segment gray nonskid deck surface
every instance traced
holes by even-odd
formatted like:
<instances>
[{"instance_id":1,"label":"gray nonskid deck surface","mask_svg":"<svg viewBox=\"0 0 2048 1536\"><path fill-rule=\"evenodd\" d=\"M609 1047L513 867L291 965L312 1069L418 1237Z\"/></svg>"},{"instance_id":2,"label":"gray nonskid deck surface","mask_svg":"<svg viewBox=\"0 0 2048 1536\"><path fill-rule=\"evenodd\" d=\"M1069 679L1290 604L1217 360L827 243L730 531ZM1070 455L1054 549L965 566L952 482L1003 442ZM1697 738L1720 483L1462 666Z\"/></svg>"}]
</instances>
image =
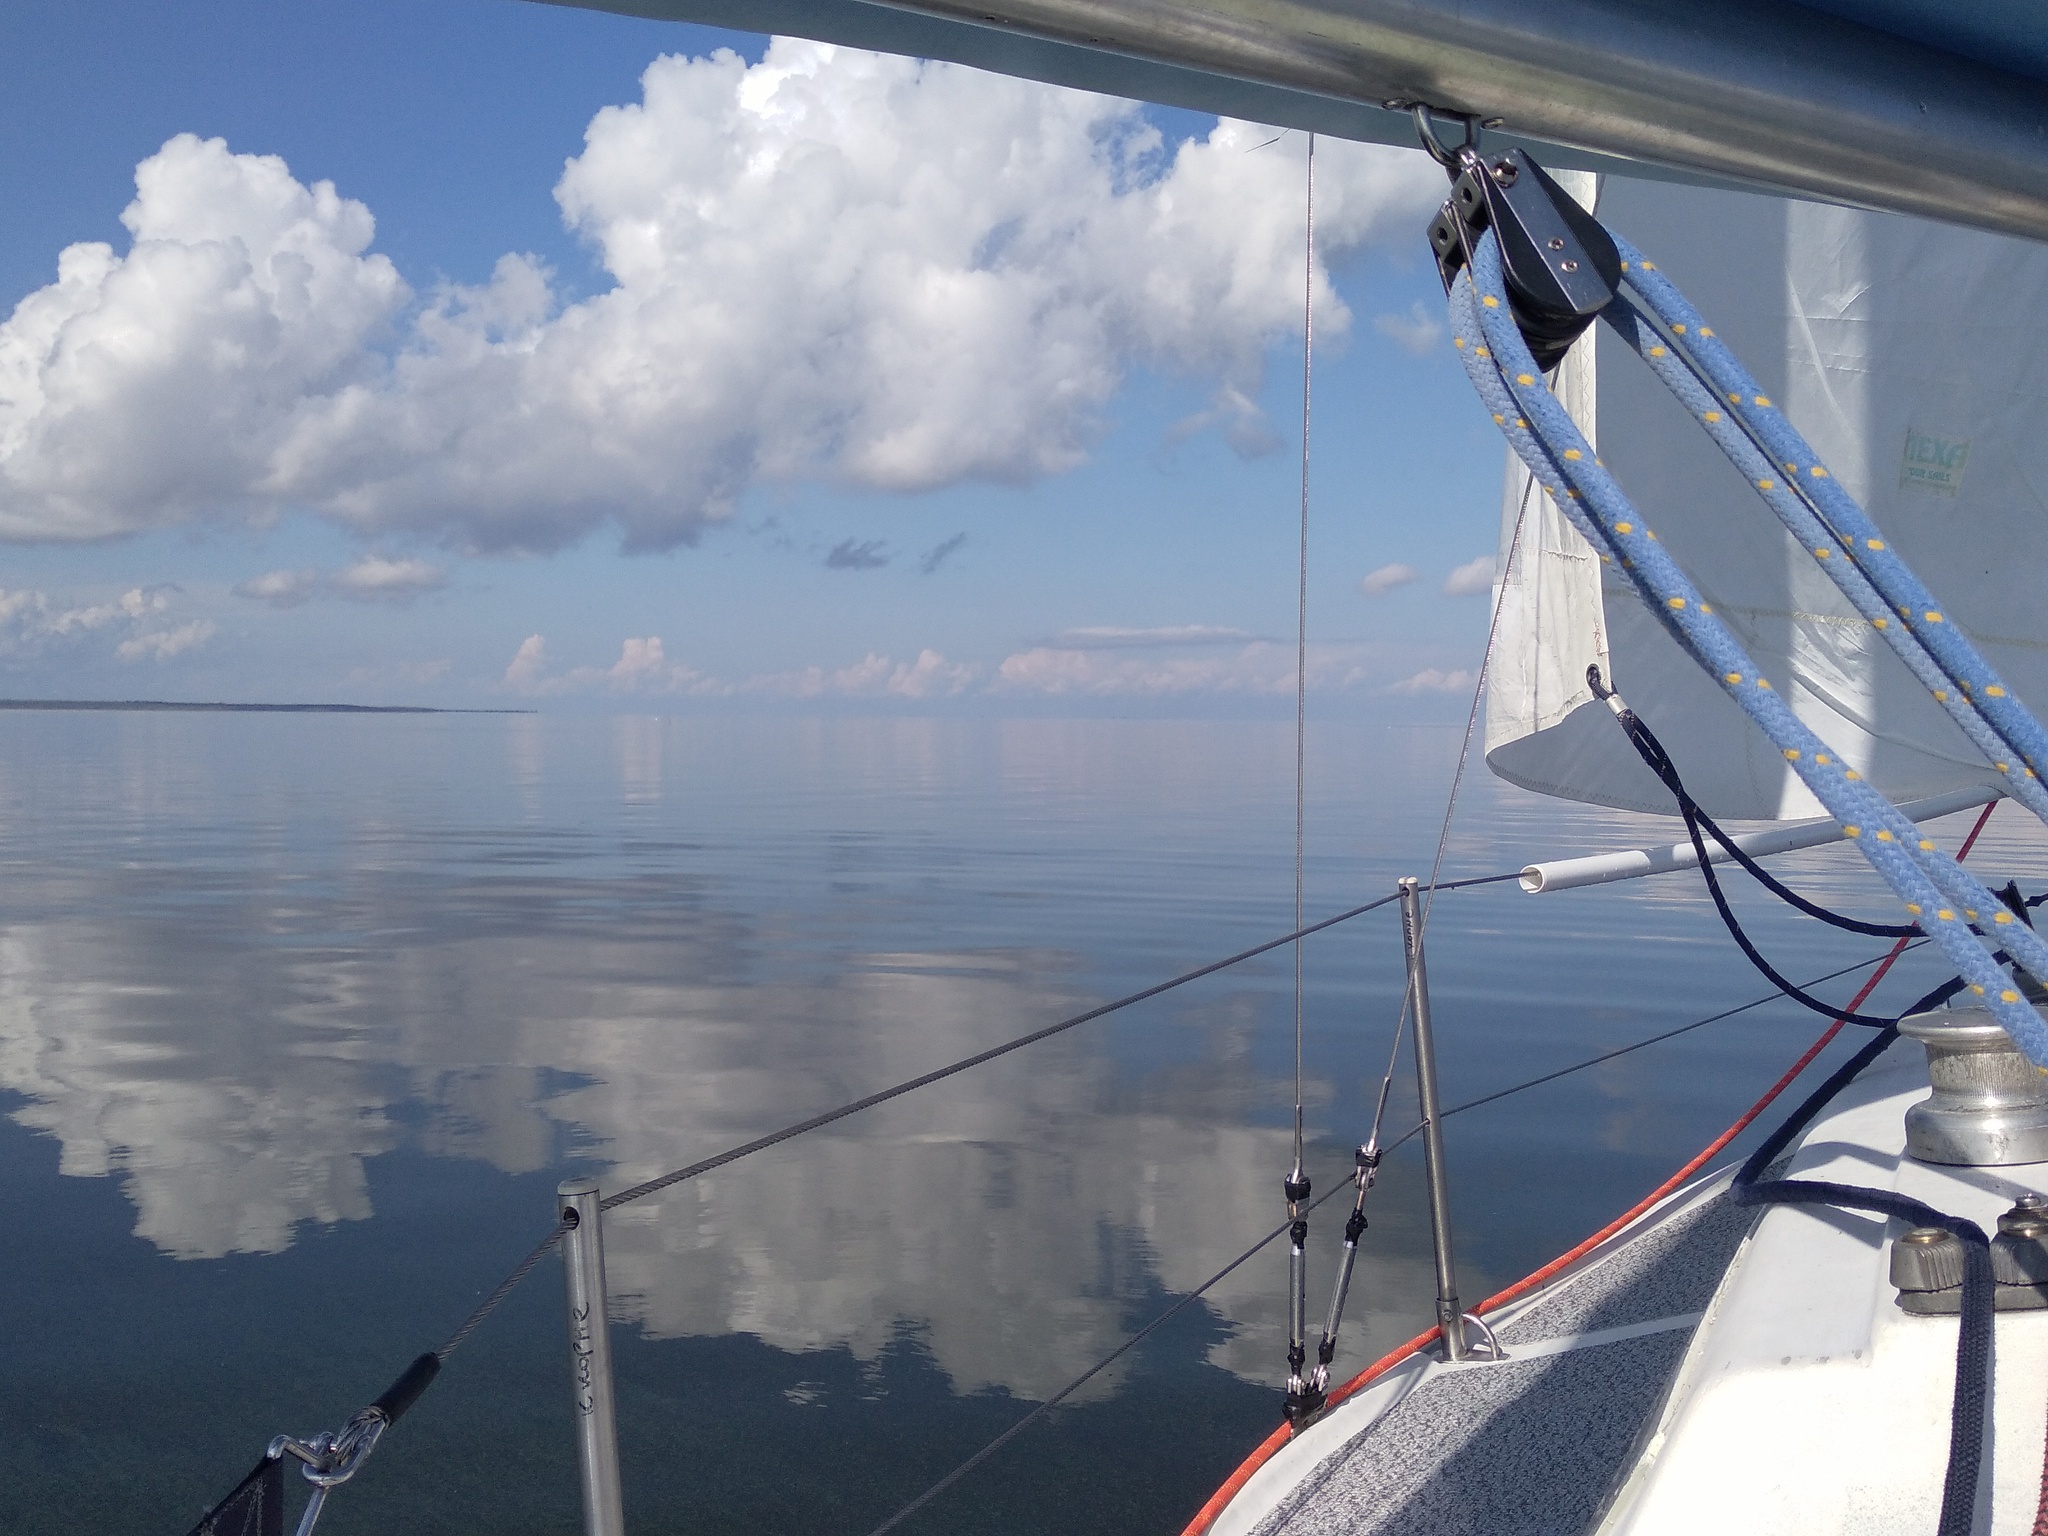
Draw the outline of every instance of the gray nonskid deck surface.
<instances>
[{"instance_id":1,"label":"gray nonskid deck surface","mask_svg":"<svg viewBox=\"0 0 2048 1536\"><path fill-rule=\"evenodd\" d=\"M1645 1421L1657 1410L1691 1337L1687 1327L1516 1362L1512 1343L1528 1343L1695 1313L1704 1309L1756 1214L1719 1198L1649 1234L1565 1286L1502 1332L1511 1357L1503 1364L1438 1374L1314 1469L1258 1527L1256 1536L1573 1536L1593 1526L1630 1461Z\"/></svg>"},{"instance_id":2,"label":"gray nonskid deck surface","mask_svg":"<svg viewBox=\"0 0 2048 1536\"><path fill-rule=\"evenodd\" d=\"M1758 1219L1757 1209L1737 1206L1723 1194L1627 1242L1617 1252L1582 1275L1574 1277L1500 1330L1504 1344L1535 1341L1629 1325L1705 1310L1737 1248Z\"/></svg>"},{"instance_id":3,"label":"gray nonskid deck surface","mask_svg":"<svg viewBox=\"0 0 2048 1536\"><path fill-rule=\"evenodd\" d=\"M1259 1528L1258 1536L1565 1536L1592 1525L1645 1416L1658 1403L1690 1337L1676 1330L1566 1354L1442 1376L1411 1395L1369 1432L1329 1459Z\"/></svg>"}]
</instances>

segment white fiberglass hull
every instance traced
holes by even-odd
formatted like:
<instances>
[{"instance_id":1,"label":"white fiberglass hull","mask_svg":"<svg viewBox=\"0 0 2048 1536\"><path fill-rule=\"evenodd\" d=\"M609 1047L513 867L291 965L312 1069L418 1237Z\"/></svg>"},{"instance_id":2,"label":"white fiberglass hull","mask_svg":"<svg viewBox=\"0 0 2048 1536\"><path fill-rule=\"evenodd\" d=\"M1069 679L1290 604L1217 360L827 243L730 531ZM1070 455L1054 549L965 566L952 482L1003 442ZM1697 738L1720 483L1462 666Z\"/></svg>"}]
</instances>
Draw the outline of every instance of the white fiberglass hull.
<instances>
[{"instance_id":1,"label":"white fiberglass hull","mask_svg":"<svg viewBox=\"0 0 2048 1536\"><path fill-rule=\"evenodd\" d=\"M1676 1193L1548 1285L1490 1315L1507 1359L1450 1365L1428 1354L1412 1357L1347 1399L1266 1461L1212 1523L1211 1536L1464 1536L1690 1536L1839 1536L1935 1530L1949 1451L1957 1320L1903 1313L1888 1278L1889 1249L1902 1224L1824 1207L1772 1206L1758 1219L1726 1201L1729 1169ZM1896 1191L1993 1230L1999 1214L2048 1183L2048 1166L1946 1169L1905 1158L1903 1112L1928 1091L1921 1051L1903 1041L1853 1084L1806 1135L1785 1174ZM2000 1536L2033 1531L2048 1427L2048 1312L1999 1312L1996 1323L1992 1399L1977 1530Z\"/></svg>"}]
</instances>

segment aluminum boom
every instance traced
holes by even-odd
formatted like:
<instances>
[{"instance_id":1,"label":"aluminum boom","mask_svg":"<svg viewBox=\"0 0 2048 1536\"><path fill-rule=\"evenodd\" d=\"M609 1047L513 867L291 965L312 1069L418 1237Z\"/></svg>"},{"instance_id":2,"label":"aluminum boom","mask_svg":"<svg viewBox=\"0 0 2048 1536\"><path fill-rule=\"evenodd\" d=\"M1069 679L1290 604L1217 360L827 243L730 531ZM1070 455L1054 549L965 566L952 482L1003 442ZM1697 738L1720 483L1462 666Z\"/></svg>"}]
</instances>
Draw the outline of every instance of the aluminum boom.
<instances>
[{"instance_id":1,"label":"aluminum boom","mask_svg":"<svg viewBox=\"0 0 2048 1536\"><path fill-rule=\"evenodd\" d=\"M1414 143L1409 123L1385 104L1411 101L1503 119L1506 133L1550 150L1549 163L1591 165L1634 160L1637 172L1741 184L2048 240L2048 83L1786 0L1253 0L726 0L605 0L588 8L798 36L964 63L1009 74L1375 141Z\"/></svg>"}]
</instances>

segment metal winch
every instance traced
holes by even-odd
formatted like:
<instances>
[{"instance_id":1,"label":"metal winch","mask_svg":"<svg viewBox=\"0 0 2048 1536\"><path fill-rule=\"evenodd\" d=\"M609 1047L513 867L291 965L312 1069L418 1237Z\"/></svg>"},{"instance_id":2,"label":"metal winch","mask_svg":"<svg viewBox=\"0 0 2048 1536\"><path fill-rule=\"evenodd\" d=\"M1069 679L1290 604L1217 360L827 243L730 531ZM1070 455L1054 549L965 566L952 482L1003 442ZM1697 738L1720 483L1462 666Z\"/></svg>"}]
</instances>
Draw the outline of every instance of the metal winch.
<instances>
[{"instance_id":1,"label":"metal winch","mask_svg":"<svg viewBox=\"0 0 2048 1536\"><path fill-rule=\"evenodd\" d=\"M1899 1022L1900 1033L1924 1045L1933 1092L1929 1098L1913 1105L1906 1113L1907 1154L1921 1162L1965 1166L2003 1166L2048 1162L2048 1075L2028 1061L1986 1008L1961 1005L1910 1016Z\"/></svg>"},{"instance_id":2,"label":"metal winch","mask_svg":"<svg viewBox=\"0 0 2048 1536\"><path fill-rule=\"evenodd\" d=\"M1905 1118L1907 1154L1922 1162L1953 1166L1990 1167L2048 1162L2048 1075L2027 1060L1986 1008L1960 1005L1909 1016L1897 1027L1925 1048L1933 1093L1908 1109ZM2000 1217L1990 1246L1997 1310L2048 1310L2048 1199L2029 1193ZM1954 1315L1959 1311L1963 1287L1964 1244L1952 1231L1933 1226L1910 1229L1892 1244L1889 1275L1902 1309L1919 1314Z\"/></svg>"}]
</instances>

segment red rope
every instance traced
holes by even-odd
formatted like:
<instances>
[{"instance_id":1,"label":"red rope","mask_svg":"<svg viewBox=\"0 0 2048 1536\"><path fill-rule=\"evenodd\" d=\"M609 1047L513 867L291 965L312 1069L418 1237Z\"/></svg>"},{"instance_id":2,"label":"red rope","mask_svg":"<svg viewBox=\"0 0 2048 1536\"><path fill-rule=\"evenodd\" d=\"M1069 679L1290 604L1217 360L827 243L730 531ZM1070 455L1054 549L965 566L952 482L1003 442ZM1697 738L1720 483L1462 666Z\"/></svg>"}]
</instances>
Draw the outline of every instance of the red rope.
<instances>
[{"instance_id":1,"label":"red rope","mask_svg":"<svg viewBox=\"0 0 2048 1536\"><path fill-rule=\"evenodd\" d=\"M1676 1190L1748 1127L1812 1062L1846 1025L1839 1016L1774 1084L1745 1113L1677 1171L1621 1215L1548 1264L1478 1304L1474 1310L1482 1314L1494 1310L1540 1286L1610 1239ZM1201 1536L1253 1475L1290 1439L1290 1426L1283 1423L1247 1457L1186 1526L1181 1536ZM1441 1331L1433 1326L1377 1361L1327 1396L1331 1407L1364 1388L1438 1339ZM1901 937L1842 1012L1854 1013L1870 996L1912 940ZM2048 1536L2048 1444L2044 1444L2044 1465L2041 1501L2032 1536ZM1986 805L1958 852L1958 862L1967 857L1996 805Z\"/></svg>"}]
</instances>

